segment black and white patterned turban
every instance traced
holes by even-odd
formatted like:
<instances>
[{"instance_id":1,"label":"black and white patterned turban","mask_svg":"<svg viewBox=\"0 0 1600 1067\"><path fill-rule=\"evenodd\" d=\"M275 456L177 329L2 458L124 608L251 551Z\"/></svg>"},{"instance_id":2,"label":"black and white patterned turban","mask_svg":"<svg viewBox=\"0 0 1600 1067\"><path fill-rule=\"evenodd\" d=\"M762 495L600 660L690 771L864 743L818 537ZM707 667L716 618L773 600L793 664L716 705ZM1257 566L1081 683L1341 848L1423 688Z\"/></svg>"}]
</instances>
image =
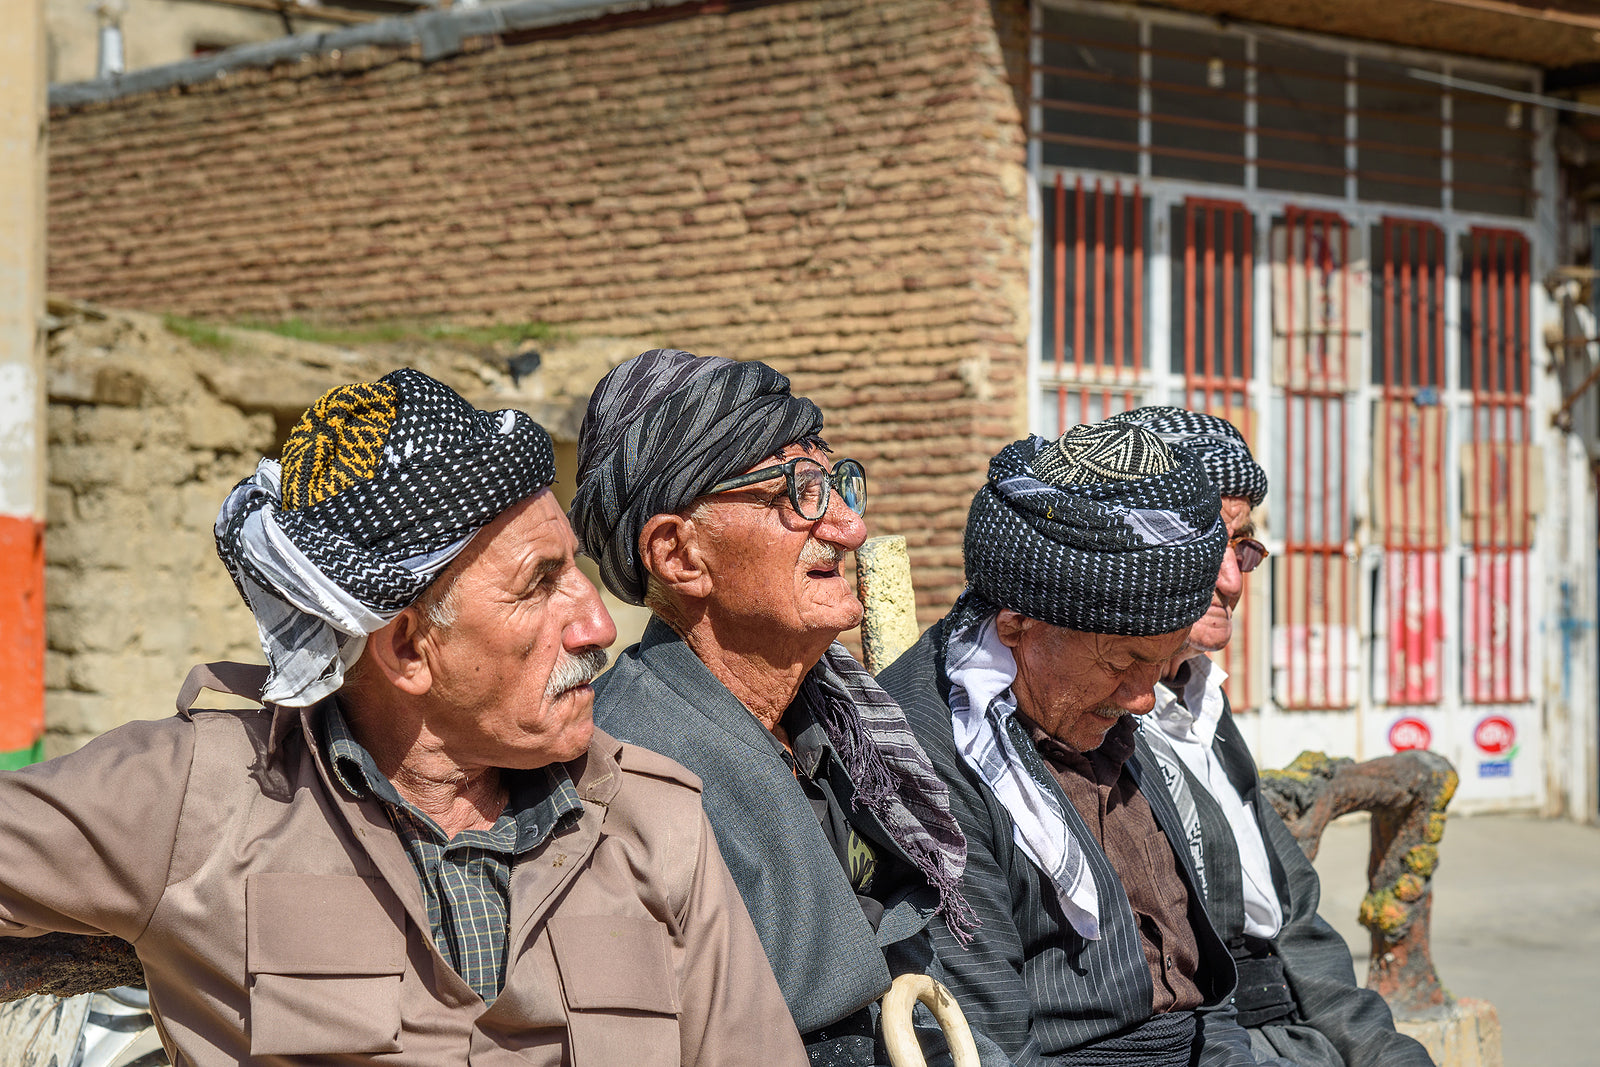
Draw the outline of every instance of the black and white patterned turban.
<instances>
[{"instance_id":1,"label":"black and white patterned turban","mask_svg":"<svg viewBox=\"0 0 1600 1067\"><path fill-rule=\"evenodd\" d=\"M1107 421L1135 423L1151 431L1168 444L1188 448L1197 454L1207 474L1223 496L1247 499L1253 509L1261 504L1268 492L1268 479L1265 471L1255 460L1245 439L1233 424L1215 415L1194 412L1171 406L1145 406L1111 416Z\"/></svg>"},{"instance_id":2,"label":"black and white patterned turban","mask_svg":"<svg viewBox=\"0 0 1600 1067\"><path fill-rule=\"evenodd\" d=\"M977 610L1007 608L1054 625L1085 632L1140 636L1165 634L1192 625L1208 608L1228 536L1220 518L1220 497L1192 451L1169 447L1148 431L1126 422L1076 426L1054 443L1035 436L1008 446L990 462L987 482L976 494L967 521L963 550L969 589Z\"/></svg>"},{"instance_id":3,"label":"black and white patterned turban","mask_svg":"<svg viewBox=\"0 0 1600 1067\"><path fill-rule=\"evenodd\" d=\"M298 421L284 445L281 461L262 459L253 475L239 482L222 505L214 527L218 553L255 618L271 672L264 696L271 703L304 707L337 690L370 635L412 603L485 524L554 480L553 449L545 430L522 412L476 410L456 392L421 372L402 368L374 382L345 385L327 392Z\"/></svg>"},{"instance_id":4,"label":"black and white patterned turban","mask_svg":"<svg viewBox=\"0 0 1600 1067\"><path fill-rule=\"evenodd\" d=\"M788 445L814 440L824 424L821 412L811 401L791 395L788 378L759 361L741 362L669 349L654 349L614 368L599 382L588 405L579 438L578 486L570 512L571 523L586 552L597 561L603 582L612 593L628 603L644 604L646 573L639 557L639 537L650 516L680 511L718 481L745 470Z\"/></svg>"}]
</instances>

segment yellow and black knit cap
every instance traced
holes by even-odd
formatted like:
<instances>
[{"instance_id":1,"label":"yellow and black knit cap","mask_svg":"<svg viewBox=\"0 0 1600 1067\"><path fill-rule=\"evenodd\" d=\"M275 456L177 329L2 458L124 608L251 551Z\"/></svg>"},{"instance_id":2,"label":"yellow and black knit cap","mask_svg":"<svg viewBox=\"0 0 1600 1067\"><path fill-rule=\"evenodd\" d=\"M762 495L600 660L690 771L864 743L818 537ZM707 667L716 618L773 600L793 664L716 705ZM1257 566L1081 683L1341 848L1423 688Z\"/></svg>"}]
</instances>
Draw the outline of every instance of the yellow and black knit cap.
<instances>
[{"instance_id":1,"label":"yellow and black knit cap","mask_svg":"<svg viewBox=\"0 0 1600 1067\"><path fill-rule=\"evenodd\" d=\"M455 391L423 373L407 367L378 380L341 386L323 395L293 427L282 452L278 499L263 499L256 506L273 505L277 526L314 566L347 593L377 612L398 611L421 594L436 570L414 564L463 541L510 506L551 484L554 478L553 450L547 432L523 412L477 410ZM240 569L265 588L274 584L252 564L249 553L232 543L253 508L240 508L218 532L218 552L237 577Z\"/></svg>"}]
</instances>

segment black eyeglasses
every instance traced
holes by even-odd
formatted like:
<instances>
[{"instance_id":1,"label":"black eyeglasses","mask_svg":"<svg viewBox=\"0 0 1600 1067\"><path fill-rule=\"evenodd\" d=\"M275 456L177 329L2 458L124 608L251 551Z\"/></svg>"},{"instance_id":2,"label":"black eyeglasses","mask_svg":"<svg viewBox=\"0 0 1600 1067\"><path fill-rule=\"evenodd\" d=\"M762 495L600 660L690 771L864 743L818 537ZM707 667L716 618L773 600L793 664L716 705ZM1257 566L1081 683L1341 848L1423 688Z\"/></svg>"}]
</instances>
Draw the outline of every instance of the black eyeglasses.
<instances>
[{"instance_id":1,"label":"black eyeglasses","mask_svg":"<svg viewBox=\"0 0 1600 1067\"><path fill-rule=\"evenodd\" d=\"M1265 545L1251 537L1245 536L1235 536L1229 540L1230 550L1234 553L1239 571L1243 573L1249 573L1258 567L1270 554Z\"/></svg>"},{"instance_id":2,"label":"black eyeglasses","mask_svg":"<svg viewBox=\"0 0 1600 1067\"><path fill-rule=\"evenodd\" d=\"M859 515L865 513L866 477L862 464L852 459L841 459L835 462L831 475L818 461L805 457L796 457L781 464L762 468L718 482L707 489L706 494L726 492L771 480L781 476L785 478L788 497L796 512L807 521L820 520L826 513L830 503L831 492L837 491L844 504Z\"/></svg>"}]
</instances>

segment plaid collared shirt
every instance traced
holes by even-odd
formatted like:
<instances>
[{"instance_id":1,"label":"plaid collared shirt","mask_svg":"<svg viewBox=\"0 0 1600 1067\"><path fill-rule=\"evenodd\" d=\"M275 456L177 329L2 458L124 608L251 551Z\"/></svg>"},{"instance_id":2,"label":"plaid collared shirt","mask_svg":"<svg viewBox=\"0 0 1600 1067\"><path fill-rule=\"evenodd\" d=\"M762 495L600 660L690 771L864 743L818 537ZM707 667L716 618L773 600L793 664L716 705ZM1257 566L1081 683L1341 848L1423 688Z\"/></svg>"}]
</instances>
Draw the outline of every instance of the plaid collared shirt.
<instances>
[{"instance_id":1,"label":"plaid collared shirt","mask_svg":"<svg viewBox=\"0 0 1600 1067\"><path fill-rule=\"evenodd\" d=\"M379 770L371 755L356 741L333 700L324 717L330 763L337 781L354 797L372 796L382 804L419 878L427 906L432 937L441 955L485 1002L493 1002L503 985L507 955L510 877L517 859L541 845L558 827L582 812L582 804L567 772L559 765L528 772L504 772L511 795L506 809L489 830L466 830L449 839L430 817L400 797L391 782Z\"/></svg>"}]
</instances>

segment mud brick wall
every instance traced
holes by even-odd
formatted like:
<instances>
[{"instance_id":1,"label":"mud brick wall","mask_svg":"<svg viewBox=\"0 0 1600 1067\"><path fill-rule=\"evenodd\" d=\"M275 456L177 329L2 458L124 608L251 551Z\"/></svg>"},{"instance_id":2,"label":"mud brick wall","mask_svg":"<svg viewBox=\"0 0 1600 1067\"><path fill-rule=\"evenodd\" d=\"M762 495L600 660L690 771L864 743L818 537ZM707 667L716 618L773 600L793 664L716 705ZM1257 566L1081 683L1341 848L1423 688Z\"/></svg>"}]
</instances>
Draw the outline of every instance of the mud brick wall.
<instances>
[{"instance_id":1,"label":"mud brick wall","mask_svg":"<svg viewBox=\"0 0 1600 1067\"><path fill-rule=\"evenodd\" d=\"M195 364L211 361L166 332L156 318L95 315L70 320L52 333L47 364L48 408L46 566L46 755L56 756L125 721L171 715L178 687L192 664L221 658L260 662L253 621L212 550L211 524L227 491L275 441L275 421L271 412L244 410L208 389Z\"/></svg>"},{"instance_id":2,"label":"mud brick wall","mask_svg":"<svg viewBox=\"0 0 1600 1067\"><path fill-rule=\"evenodd\" d=\"M472 352L426 349L354 351L247 331L229 331L224 349L204 347L168 329L159 316L56 302L47 358L48 424L46 527L46 752L56 756L125 721L171 715L177 690L192 664L224 659L262 663L255 624L215 552L212 524L224 497L264 454L275 456L293 421L325 390L343 382L373 379L399 363L413 365L449 384L486 410L513 406L548 418L552 405L525 381L521 389ZM552 347L546 362L560 368L595 353ZM558 462L572 463L570 442L557 442ZM205 707L238 703L207 695ZM619 624L643 625L619 612Z\"/></svg>"},{"instance_id":3,"label":"mud brick wall","mask_svg":"<svg viewBox=\"0 0 1600 1067\"><path fill-rule=\"evenodd\" d=\"M221 319L302 317L340 322L400 317L549 322L570 337L607 336L773 363L824 408L836 452L865 460L872 480L872 531L908 536L924 624L949 605L961 588L960 539L966 508L991 455L1024 429L1030 224L1027 218L1024 115L1026 12L1022 0L798 0L791 2L696 4L515 35L467 39L459 53L425 64L413 49L330 51L197 84L53 110L51 118L51 290L108 304Z\"/></svg>"}]
</instances>

